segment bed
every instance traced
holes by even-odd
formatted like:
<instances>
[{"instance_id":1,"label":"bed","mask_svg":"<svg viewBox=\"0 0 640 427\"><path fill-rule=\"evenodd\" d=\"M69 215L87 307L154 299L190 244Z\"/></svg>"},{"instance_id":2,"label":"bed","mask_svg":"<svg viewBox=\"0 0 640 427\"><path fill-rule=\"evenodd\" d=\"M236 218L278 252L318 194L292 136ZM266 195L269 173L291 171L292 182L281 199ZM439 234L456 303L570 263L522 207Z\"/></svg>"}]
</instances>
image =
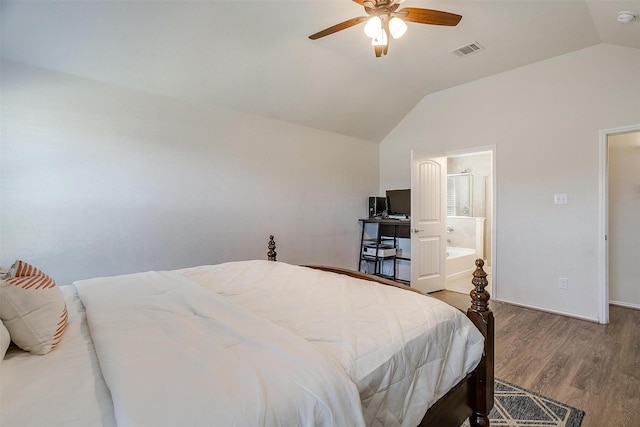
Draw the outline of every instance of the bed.
<instances>
[{"instance_id":1,"label":"bed","mask_svg":"<svg viewBox=\"0 0 640 427\"><path fill-rule=\"evenodd\" d=\"M77 281L71 285L54 287L64 297L65 332L45 345L54 347L41 356L10 345L0 367L0 424L4 426L205 426L459 426L468 416L471 426L489 426L488 414L493 404L493 322L481 259L477 261L473 279L472 304L465 317L462 312L406 286L374 276L327 267L297 266L275 261L275 245L270 241L269 261L245 261L167 271L158 271ZM3 324L12 323L3 313Z\"/></svg>"}]
</instances>

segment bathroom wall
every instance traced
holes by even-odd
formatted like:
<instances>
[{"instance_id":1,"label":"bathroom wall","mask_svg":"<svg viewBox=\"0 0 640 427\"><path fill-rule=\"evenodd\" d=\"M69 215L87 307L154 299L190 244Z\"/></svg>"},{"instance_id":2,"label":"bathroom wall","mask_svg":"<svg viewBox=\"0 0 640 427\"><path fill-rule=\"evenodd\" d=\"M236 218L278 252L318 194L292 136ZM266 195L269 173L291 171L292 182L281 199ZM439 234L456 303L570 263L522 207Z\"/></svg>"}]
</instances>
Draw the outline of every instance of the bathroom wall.
<instances>
[{"instance_id":1,"label":"bathroom wall","mask_svg":"<svg viewBox=\"0 0 640 427\"><path fill-rule=\"evenodd\" d=\"M460 173L465 171L474 175L474 193L473 216L486 217L484 225L483 248L484 258L487 266L491 266L491 244L492 202L492 162L490 152L447 157L447 169L449 174ZM475 221L461 219L449 217L447 223L455 230L448 235L449 245L453 246L475 248Z\"/></svg>"},{"instance_id":2,"label":"bathroom wall","mask_svg":"<svg viewBox=\"0 0 640 427\"><path fill-rule=\"evenodd\" d=\"M476 217L447 217L447 225L452 231L447 234L447 245L450 246L476 249Z\"/></svg>"}]
</instances>

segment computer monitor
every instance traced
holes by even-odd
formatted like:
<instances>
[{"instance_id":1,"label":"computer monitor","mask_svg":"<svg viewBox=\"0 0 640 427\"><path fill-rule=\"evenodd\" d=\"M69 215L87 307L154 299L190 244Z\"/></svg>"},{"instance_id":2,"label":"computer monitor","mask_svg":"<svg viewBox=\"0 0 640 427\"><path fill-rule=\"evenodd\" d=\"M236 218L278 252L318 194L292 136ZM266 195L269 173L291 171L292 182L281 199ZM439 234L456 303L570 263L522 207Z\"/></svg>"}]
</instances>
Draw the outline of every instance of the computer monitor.
<instances>
[{"instance_id":1,"label":"computer monitor","mask_svg":"<svg viewBox=\"0 0 640 427\"><path fill-rule=\"evenodd\" d=\"M387 214L390 216L403 216L408 219L411 215L411 189L400 189L398 190L386 190L387 206Z\"/></svg>"}]
</instances>

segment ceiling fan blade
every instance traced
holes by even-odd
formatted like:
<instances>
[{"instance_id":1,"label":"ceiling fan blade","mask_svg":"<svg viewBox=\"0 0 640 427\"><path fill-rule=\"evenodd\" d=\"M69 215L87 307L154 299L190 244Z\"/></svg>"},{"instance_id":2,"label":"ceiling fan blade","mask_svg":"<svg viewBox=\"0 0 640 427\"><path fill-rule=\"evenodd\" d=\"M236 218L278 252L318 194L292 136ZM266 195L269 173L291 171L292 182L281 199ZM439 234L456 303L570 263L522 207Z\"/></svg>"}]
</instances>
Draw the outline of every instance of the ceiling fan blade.
<instances>
[{"instance_id":1,"label":"ceiling fan blade","mask_svg":"<svg viewBox=\"0 0 640 427\"><path fill-rule=\"evenodd\" d=\"M379 45L375 45L377 46L374 46L374 49L376 57L381 57L383 54L383 46Z\"/></svg>"},{"instance_id":2,"label":"ceiling fan blade","mask_svg":"<svg viewBox=\"0 0 640 427\"><path fill-rule=\"evenodd\" d=\"M436 10L417 8L404 8L394 13L394 14L406 21L425 24L449 26L456 26L463 17L460 15Z\"/></svg>"},{"instance_id":3,"label":"ceiling fan blade","mask_svg":"<svg viewBox=\"0 0 640 427\"><path fill-rule=\"evenodd\" d=\"M358 24L367 20L369 17L356 17L340 23L311 35L309 37L312 41L320 38L348 28Z\"/></svg>"},{"instance_id":4,"label":"ceiling fan blade","mask_svg":"<svg viewBox=\"0 0 640 427\"><path fill-rule=\"evenodd\" d=\"M364 6L364 1L366 0L351 0L353 1L363 6Z\"/></svg>"}]
</instances>

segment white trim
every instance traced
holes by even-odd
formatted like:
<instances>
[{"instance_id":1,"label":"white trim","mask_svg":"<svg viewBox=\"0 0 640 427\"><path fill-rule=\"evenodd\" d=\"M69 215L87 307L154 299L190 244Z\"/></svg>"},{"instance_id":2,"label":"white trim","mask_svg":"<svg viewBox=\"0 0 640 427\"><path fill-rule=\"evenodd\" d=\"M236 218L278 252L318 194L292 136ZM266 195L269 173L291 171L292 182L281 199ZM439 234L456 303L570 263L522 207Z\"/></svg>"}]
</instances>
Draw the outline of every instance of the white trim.
<instances>
[{"instance_id":1,"label":"white trim","mask_svg":"<svg viewBox=\"0 0 640 427\"><path fill-rule=\"evenodd\" d=\"M634 304L626 302L610 301L609 304L612 305L623 307L625 308L636 309L640 310L640 304Z\"/></svg>"},{"instance_id":2,"label":"white trim","mask_svg":"<svg viewBox=\"0 0 640 427\"><path fill-rule=\"evenodd\" d=\"M599 202L598 215L599 219L598 234L598 258L599 262L598 275L598 311L599 323L605 324L609 324L608 289L608 243L607 239L608 231L608 138L609 132L604 130L600 131L599 152Z\"/></svg>"},{"instance_id":3,"label":"white trim","mask_svg":"<svg viewBox=\"0 0 640 427\"><path fill-rule=\"evenodd\" d=\"M520 307L532 309L538 311L559 315L592 322L599 323L599 319L591 317L577 315L573 313L570 313L557 310L550 309L527 304L513 302L508 300L491 298L491 300L502 302L512 305Z\"/></svg>"},{"instance_id":4,"label":"white trim","mask_svg":"<svg viewBox=\"0 0 640 427\"><path fill-rule=\"evenodd\" d=\"M497 220L498 216L497 193L497 185L498 181L497 177L496 156L497 147L493 144L491 151L491 168L493 176L492 177L492 210L491 233L491 251L492 261L489 269L485 269L486 272L490 274L491 280L490 284L491 292L494 296L494 299L498 297L497 270Z\"/></svg>"},{"instance_id":5,"label":"white trim","mask_svg":"<svg viewBox=\"0 0 640 427\"><path fill-rule=\"evenodd\" d=\"M450 283L465 279L468 281L468 288L469 292L474 289L471 285L471 281L473 277L473 273L475 270L475 268L469 268L469 269L462 271L457 272L446 276L445 289L447 289L446 285L450 284Z\"/></svg>"},{"instance_id":6,"label":"white trim","mask_svg":"<svg viewBox=\"0 0 640 427\"><path fill-rule=\"evenodd\" d=\"M495 152L495 145L491 145L487 146L473 147L463 149L459 149L445 152L444 155L448 157L458 157L471 156L479 154L487 153L491 153Z\"/></svg>"},{"instance_id":7,"label":"white trim","mask_svg":"<svg viewBox=\"0 0 640 427\"><path fill-rule=\"evenodd\" d=\"M640 131L640 124L636 125L601 130L599 137L599 205L598 214L599 218L598 233L599 238L598 245L598 291L599 323L605 324L609 323L609 295L608 276L609 272L608 251L608 150L608 137L612 135L621 134Z\"/></svg>"}]
</instances>

